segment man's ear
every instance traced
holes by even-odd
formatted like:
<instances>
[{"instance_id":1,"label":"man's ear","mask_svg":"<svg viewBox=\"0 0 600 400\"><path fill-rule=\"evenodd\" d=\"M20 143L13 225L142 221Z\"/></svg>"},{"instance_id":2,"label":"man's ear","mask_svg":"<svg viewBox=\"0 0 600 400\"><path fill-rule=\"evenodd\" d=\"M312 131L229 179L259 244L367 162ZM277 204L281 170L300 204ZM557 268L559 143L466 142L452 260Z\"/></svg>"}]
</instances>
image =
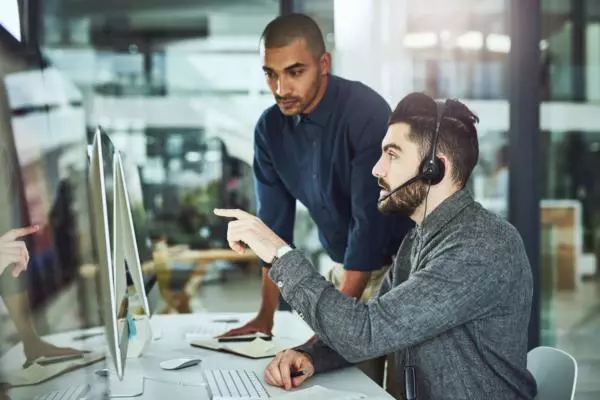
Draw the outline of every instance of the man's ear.
<instances>
[{"instance_id":1,"label":"man's ear","mask_svg":"<svg viewBox=\"0 0 600 400\"><path fill-rule=\"evenodd\" d=\"M331 69L331 54L328 52L324 52L320 57L319 62L320 74L322 75L326 75L330 73Z\"/></svg>"},{"instance_id":2,"label":"man's ear","mask_svg":"<svg viewBox=\"0 0 600 400\"><path fill-rule=\"evenodd\" d=\"M444 179L452 175L451 166L451 164L447 156L443 155L444 154L437 153L437 156L440 160L443 165L444 175Z\"/></svg>"}]
</instances>

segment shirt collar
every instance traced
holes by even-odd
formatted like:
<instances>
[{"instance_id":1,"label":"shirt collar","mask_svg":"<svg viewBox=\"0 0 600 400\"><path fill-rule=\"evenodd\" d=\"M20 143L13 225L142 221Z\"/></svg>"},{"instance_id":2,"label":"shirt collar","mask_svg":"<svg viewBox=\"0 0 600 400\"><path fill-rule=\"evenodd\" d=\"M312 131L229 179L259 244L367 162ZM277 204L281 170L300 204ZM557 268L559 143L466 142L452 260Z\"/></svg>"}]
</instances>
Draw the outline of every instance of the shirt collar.
<instances>
[{"instance_id":1,"label":"shirt collar","mask_svg":"<svg viewBox=\"0 0 600 400\"><path fill-rule=\"evenodd\" d=\"M322 127L325 127L330 117L336 102L338 91L338 87L337 82L334 76L328 74L328 80L324 95L313 111L308 114L304 114L299 118L294 120L296 126L302 118L303 119L313 122Z\"/></svg>"},{"instance_id":2,"label":"shirt collar","mask_svg":"<svg viewBox=\"0 0 600 400\"><path fill-rule=\"evenodd\" d=\"M430 214L426 216L421 226L423 231L426 236L430 237L436 234L466 207L474 203L474 199L468 191L467 189L461 189L446 199Z\"/></svg>"}]
</instances>

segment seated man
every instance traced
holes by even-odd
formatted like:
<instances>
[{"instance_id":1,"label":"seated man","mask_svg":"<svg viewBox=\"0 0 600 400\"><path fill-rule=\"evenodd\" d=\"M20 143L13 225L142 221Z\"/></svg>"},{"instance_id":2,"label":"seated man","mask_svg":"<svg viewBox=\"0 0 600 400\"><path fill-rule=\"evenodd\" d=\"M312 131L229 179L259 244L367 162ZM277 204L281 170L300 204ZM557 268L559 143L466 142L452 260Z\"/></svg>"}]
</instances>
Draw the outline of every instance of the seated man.
<instances>
[{"instance_id":1,"label":"seated man","mask_svg":"<svg viewBox=\"0 0 600 400\"><path fill-rule=\"evenodd\" d=\"M406 214L415 221L416 226L405 238L398 251L393 267L374 298L366 304L344 295L323 278L300 251L293 249L254 216L237 210L215 210L215 214L238 219L229 223L228 240L233 250L243 252L243 242L266 262L273 263L268 275L281 290L283 297L299 313L318 335L319 340L278 354L265 369L265 381L288 389L299 385L315 373L331 370L389 353L395 353L397 372L406 389L416 390L419 399L533 399L537 392L535 380L526 368L527 334L532 302L532 274L521 237L512 225L475 202L465 185L478 160L477 117L459 101L449 100L442 106L426 95L416 93L407 96L397 106L390 119L388 131L382 143L382 155L373 170L381 188L379 206L381 212ZM304 376L291 378L291 371L303 370Z\"/></svg>"}]
</instances>

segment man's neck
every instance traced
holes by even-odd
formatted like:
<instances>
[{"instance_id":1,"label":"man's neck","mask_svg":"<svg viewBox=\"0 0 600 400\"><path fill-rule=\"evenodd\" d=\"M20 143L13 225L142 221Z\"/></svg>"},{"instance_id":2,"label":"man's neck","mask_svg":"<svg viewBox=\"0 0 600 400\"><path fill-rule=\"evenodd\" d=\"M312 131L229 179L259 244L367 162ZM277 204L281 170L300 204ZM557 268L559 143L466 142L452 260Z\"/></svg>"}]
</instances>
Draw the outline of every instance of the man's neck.
<instances>
[{"instance_id":1,"label":"man's neck","mask_svg":"<svg viewBox=\"0 0 600 400\"><path fill-rule=\"evenodd\" d=\"M424 219L433 212L447 199L460 190L459 186L453 185L446 187L438 187L432 186L426 199L415 211L410 217L418 226L422 225Z\"/></svg>"},{"instance_id":2,"label":"man's neck","mask_svg":"<svg viewBox=\"0 0 600 400\"><path fill-rule=\"evenodd\" d=\"M313 100L308 107L306 107L302 113L305 114L310 114L316 108L323 98L325 94L328 84L328 79L329 77L330 76L326 75L322 78L320 87L319 87L315 96Z\"/></svg>"}]
</instances>

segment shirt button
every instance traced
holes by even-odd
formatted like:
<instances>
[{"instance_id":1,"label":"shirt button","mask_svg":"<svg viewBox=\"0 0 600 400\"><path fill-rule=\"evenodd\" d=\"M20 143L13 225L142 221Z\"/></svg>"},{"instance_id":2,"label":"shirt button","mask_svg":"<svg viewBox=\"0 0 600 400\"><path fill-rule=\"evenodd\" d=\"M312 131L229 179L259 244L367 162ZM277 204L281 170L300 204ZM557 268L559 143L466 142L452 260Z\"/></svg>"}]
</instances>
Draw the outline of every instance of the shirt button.
<instances>
[{"instance_id":1,"label":"shirt button","mask_svg":"<svg viewBox=\"0 0 600 400\"><path fill-rule=\"evenodd\" d=\"M279 281L277 283L278 288L282 288L283 286L283 282Z\"/></svg>"},{"instance_id":2,"label":"shirt button","mask_svg":"<svg viewBox=\"0 0 600 400\"><path fill-rule=\"evenodd\" d=\"M300 313L298 314L301 319L304 319L304 317L303 313Z\"/></svg>"}]
</instances>

